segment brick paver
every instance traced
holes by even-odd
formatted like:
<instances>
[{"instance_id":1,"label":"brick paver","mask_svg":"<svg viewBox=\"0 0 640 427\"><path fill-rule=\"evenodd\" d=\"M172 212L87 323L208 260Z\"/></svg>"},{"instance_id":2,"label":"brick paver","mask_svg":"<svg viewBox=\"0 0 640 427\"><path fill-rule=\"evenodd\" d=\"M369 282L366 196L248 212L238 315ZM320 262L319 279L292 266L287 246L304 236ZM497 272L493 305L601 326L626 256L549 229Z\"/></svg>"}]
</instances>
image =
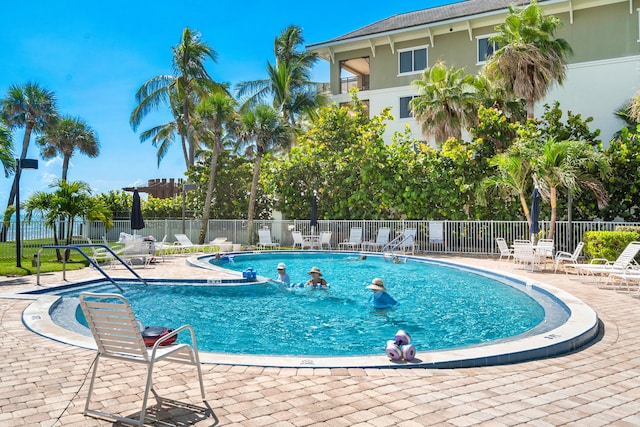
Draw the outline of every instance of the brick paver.
<instances>
[{"instance_id":1,"label":"brick paver","mask_svg":"<svg viewBox=\"0 0 640 427\"><path fill-rule=\"evenodd\" d=\"M166 400L161 406L150 398L150 423L158 419L158 425L233 426L277 425L282 426L426 426L513 425L560 426L640 425L640 302L639 298L559 274L518 272L519 276L529 275L563 289L580 298L596 310L603 324L603 334L586 348L568 355L512 365L462 369L385 369L341 368L331 369L228 366L209 364L203 366L207 403L198 402L197 380L192 369L172 367L157 377L156 388ZM21 313L30 304L29 300L0 298L0 426L106 426L114 423L82 416L88 385L88 374L95 356L94 351L73 347L32 333L22 324ZM144 367L103 361L103 374L96 383L94 407L102 405L109 411L136 417L144 386ZM191 277L205 273L184 265L184 258L174 257L154 267L137 271L148 277ZM510 263L486 259L447 257L446 259L511 272ZM33 288L34 278L9 279L0 280L0 293ZM95 270L67 273L68 281L95 277ZM51 286L61 282L61 275L43 275L43 286Z\"/></svg>"}]
</instances>

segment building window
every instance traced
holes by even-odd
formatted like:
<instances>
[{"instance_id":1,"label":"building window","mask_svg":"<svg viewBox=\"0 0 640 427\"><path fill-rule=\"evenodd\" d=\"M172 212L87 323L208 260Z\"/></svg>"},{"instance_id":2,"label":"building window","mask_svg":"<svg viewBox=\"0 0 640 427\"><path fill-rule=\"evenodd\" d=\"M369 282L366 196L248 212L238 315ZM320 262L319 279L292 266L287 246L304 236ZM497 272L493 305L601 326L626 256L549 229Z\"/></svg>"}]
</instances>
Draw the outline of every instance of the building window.
<instances>
[{"instance_id":1,"label":"building window","mask_svg":"<svg viewBox=\"0 0 640 427\"><path fill-rule=\"evenodd\" d=\"M410 107L410 101L416 96L409 96L407 97L401 97L400 100L400 113L399 117L400 119L413 117L413 114Z\"/></svg>"},{"instance_id":2,"label":"building window","mask_svg":"<svg viewBox=\"0 0 640 427\"><path fill-rule=\"evenodd\" d=\"M477 64L484 64L493 54L500 47L495 42L488 40L495 34L482 36L477 38Z\"/></svg>"},{"instance_id":3,"label":"building window","mask_svg":"<svg viewBox=\"0 0 640 427\"><path fill-rule=\"evenodd\" d=\"M399 50L399 74L417 73L427 68L427 47L419 47L406 50Z\"/></svg>"}]
</instances>

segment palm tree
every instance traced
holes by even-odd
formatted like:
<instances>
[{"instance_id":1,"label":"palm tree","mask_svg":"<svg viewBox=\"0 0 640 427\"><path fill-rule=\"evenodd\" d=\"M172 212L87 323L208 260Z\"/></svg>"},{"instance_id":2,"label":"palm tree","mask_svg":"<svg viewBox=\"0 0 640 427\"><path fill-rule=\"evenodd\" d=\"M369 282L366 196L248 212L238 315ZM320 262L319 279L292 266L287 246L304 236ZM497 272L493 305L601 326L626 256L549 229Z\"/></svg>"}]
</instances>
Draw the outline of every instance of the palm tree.
<instances>
[{"instance_id":1,"label":"palm tree","mask_svg":"<svg viewBox=\"0 0 640 427\"><path fill-rule=\"evenodd\" d=\"M275 65L267 61L267 79L240 82L237 86L237 93L239 98L244 100L242 108L250 108L271 100L273 106L292 128L296 127L299 116L306 114L325 103L324 97L318 93L316 84L310 80L311 70L317 59L317 55L296 49L305 44L301 28L293 25L283 30L274 42Z\"/></svg>"},{"instance_id":2,"label":"palm tree","mask_svg":"<svg viewBox=\"0 0 640 427\"><path fill-rule=\"evenodd\" d=\"M145 82L138 90L136 94L137 105L131 114L130 123L135 132L138 128L143 118L162 104L168 104L176 123L169 126L162 127L162 133L158 140L169 146L173 139L167 132L172 129L180 134L186 168L190 169L194 163L196 146L198 145L197 137L193 131L191 123L191 117L198 101L210 92L224 90L222 86L214 82L206 70L205 63L207 57L217 63L217 54L215 50L201 40L199 32L190 30L187 26L183 31L180 43L172 48L173 54L173 75L163 75L155 77ZM141 141L160 134L159 130L141 137ZM166 153L167 145L162 152Z\"/></svg>"},{"instance_id":3,"label":"palm tree","mask_svg":"<svg viewBox=\"0 0 640 427\"><path fill-rule=\"evenodd\" d=\"M26 157L32 133L41 133L49 125L55 122L57 115L56 98L54 93L43 88L35 82L28 82L22 86L18 85L12 85L9 89L7 95L1 102L1 106L0 117L10 130L24 127L23 141L21 150L20 159L24 159ZM14 204L15 200L16 183L20 180L17 172L8 200L8 206ZM3 228L2 238L5 235Z\"/></svg>"},{"instance_id":4,"label":"palm tree","mask_svg":"<svg viewBox=\"0 0 640 427\"><path fill-rule=\"evenodd\" d=\"M0 161L4 169L5 177L8 177L13 170L14 170L15 164L13 152L13 144L12 140L11 131L7 127L0 123Z\"/></svg>"},{"instance_id":5,"label":"palm tree","mask_svg":"<svg viewBox=\"0 0 640 427\"><path fill-rule=\"evenodd\" d=\"M468 128L473 122L477 108L476 91L473 86L475 79L473 75L463 75L465 69L447 68L443 62L439 62L424 71L421 80L416 80L412 83L417 89L419 95L410 101L410 106L418 122L422 124L422 128L425 138L429 139L433 136L437 142L441 143L452 137L457 139L461 138L463 128Z\"/></svg>"},{"instance_id":6,"label":"palm tree","mask_svg":"<svg viewBox=\"0 0 640 427\"><path fill-rule=\"evenodd\" d=\"M497 174L493 176L488 177L481 182L478 196L484 202L486 202L486 194L489 190L494 189L504 194L505 193L519 198L524 215L529 225L531 225L531 219L527 197L528 191L531 186L531 179L532 167L530 162L515 146L511 149L503 153L498 154L489 160L489 164L497 169Z\"/></svg>"},{"instance_id":7,"label":"palm tree","mask_svg":"<svg viewBox=\"0 0 640 427\"><path fill-rule=\"evenodd\" d=\"M528 118L533 118L535 102L543 98L554 83L562 84L566 75L567 56L571 54L572 50L567 41L560 38L555 38L555 33L561 24L561 20L554 16L546 17L537 1L533 0L527 7L520 9L509 6L509 14L503 23L496 27L500 34L490 39L500 47L489 59L486 66L486 72L493 77L509 92L518 97L526 100Z\"/></svg>"},{"instance_id":8,"label":"palm tree","mask_svg":"<svg viewBox=\"0 0 640 427\"><path fill-rule=\"evenodd\" d=\"M215 93L203 99L196 109L199 124L196 128L202 140L210 142L212 149L210 164L210 174L202 216L202 223L199 235L199 244L203 244L206 236L207 227L209 220L218 160L219 155L223 148L223 136L224 128L232 122L236 115L236 102L230 95L219 93Z\"/></svg>"},{"instance_id":9,"label":"palm tree","mask_svg":"<svg viewBox=\"0 0 640 427\"><path fill-rule=\"evenodd\" d=\"M41 148L41 154L44 159L50 159L55 157L60 154L63 159L62 172L62 180L66 182L70 159L73 156L76 150L92 158L99 156L99 142L95 131L84 121L77 117L64 116L57 123L47 128L42 135L37 138L36 142Z\"/></svg>"},{"instance_id":10,"label":"palm tree","mask_svg":"<svg viewBox=\"0 0 640 427\"><path fill-rule=\"evenodd\" d=\"M631 116L635 121L636 123L640 123L640 90L637 90L639 91L635 94L630 103L630 110Z\"/></svg>"},{"instance_id":11,"label":"palm tree","mask_svg":"<svg viewBox=\"0 0 640 427\"><path fill-rule=\"evenodd\" d=\"M266 105L258 105L255 109L242 111L241 122L240 138L246 146L248 154L255 156L252 182L250 194L248 217L248 230L250 242L253 243L255 238L253 231L253 226L256 198L261 162L264 156L270 152L288 146L291 136L289 130L289 126L282 121L277 111Z\"/></svg>"},{"instance_id":12,"label":"palm tree","mask_svg":"<svg viewBox=\"0 0 640 427\"><path fill-rule=\"evenodd\" d=\"M112 224L112 213L104 204L91 197L91 191L89 185L81 181L68 182L63 180L58 180L49 186L55 190L51 193L39 192L33 193L26 203L25 220L30 221L34 213L41 213L45 220L45 224L53 229L55 245L59 245L58 235L56 228L58 221L64 223L67 231L65 237L65 245L72 244L72 234L76 218L83 217L90 221L101 221L108 230ZM59 251L57 255L59 261L63 261ZM68 249L65 254L65 260L69 257Z\"/></svg>"},{"instance_id":13,"label":"palm tree","mask_svg":"<svg viewBox=\"0 0 640 427\"><path fill-rule=\"evenodd\" d=\"M610 169L608 158L601 152L596 150L588 143L584 141L557 141L552 137L548 137L540 147L533 147L535 154L531 155L534 178L539 187L543 199L549 200L551 205L551 213L549 239L555 236L555 227L557 216L557 205L558 191L565 188L570 195L578 194L583 189L593 192L600 208L604 207L608 201L608 196L602 183L598 178L603 179L608 173Z\"/></svg>"}]
</instances>

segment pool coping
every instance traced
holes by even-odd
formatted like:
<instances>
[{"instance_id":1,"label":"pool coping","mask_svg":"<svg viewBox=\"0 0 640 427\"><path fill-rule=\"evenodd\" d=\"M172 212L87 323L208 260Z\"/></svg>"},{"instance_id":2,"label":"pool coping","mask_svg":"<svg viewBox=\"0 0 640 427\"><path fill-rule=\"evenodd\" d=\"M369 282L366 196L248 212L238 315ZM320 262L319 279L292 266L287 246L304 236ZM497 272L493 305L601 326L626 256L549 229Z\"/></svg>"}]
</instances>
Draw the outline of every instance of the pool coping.
<instances>
[{"instance_id":1,"label":"pool coping","mask_svg":"<svg viewBox=\"0 0 640 427\"><path fill-rule=\"evenodd\" d=\"M199 351L201 363L268 367L323 368L345 367L350 368L455 368L499 365L557 356L574 351L585 345L595 338L599 332L599 320L596 312L580 299L550 284L509 273L492 271L484 268L473 267L426 257L411 256L411 258L452 266L520 282L527 287L535 287L561 302L569 311L569 319L558 327L543 333L514 340L446 350L417 351L416 357L411 361L391 361L381 348L381 355L339 357L244 355ZM96 349L95 343L92 337L75 333L55 324L50 315L52 309L60 297L49 295L26 295L14 296L36 300L23 311L23 322L27 328L38 334L63 343L90 349ZM194 267L205 268L228 274L232 277L240 278L242 274L214 266L209 267L197 257L187 259L187 263ZM311 251L300 251L307 254ZM255 251L261 253L271 251Z\"/></svg>"}]
</instances>

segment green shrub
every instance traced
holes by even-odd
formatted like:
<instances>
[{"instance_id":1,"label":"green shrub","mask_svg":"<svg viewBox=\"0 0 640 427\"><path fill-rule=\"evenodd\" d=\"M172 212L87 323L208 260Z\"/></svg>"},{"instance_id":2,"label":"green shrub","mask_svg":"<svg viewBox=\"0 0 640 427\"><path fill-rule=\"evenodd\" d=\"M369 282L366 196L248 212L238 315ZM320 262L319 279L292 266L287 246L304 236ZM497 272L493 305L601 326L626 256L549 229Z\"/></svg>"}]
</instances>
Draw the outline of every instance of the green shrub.
<instances>
[{"instance_id":1,"label":"green shrub","mask_svg":"<svg viewBox=\"0 0 640 427\"><path fill-rule=\"evenodd\" d=\"M584 249L585 254L590 258L603 258L614 262L631 241L640 241L640 231L590 231L584 233L583 240L585 244Z\"/></svg>"}]
</instances>

